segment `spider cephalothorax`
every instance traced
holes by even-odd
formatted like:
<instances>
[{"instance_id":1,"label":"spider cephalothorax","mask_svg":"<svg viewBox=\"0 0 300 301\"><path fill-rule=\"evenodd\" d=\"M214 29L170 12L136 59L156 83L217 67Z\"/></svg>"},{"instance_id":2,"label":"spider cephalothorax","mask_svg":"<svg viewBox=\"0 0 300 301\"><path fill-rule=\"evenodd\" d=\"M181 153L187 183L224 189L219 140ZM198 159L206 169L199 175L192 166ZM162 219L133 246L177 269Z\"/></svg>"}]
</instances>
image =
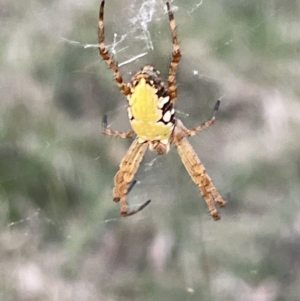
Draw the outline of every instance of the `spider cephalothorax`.
<instances>
[{"instance_id":1,"label":"spider cephalothorax","mask_svg":"<svg viewBox=\"0 0 300 301\"><path fill-rule=\"evenodd\" d=\"M176 73L181 56L179 45L177 38L176 27L173 13L168 2L166 2L172 36L173 46L172 60L170 66L167 85L160 77L160 72L151 65L147 65L134 75L130 83L125 84L120 73L117 66L110 56L104 42L104 1L102 1L100 7L98 32L99 52L103 59L113 71L116 82L123 94L127 97L128 103L128 114L132 129L126 133L111 130L107 128L107 117L105 116L103 120L104 127L103 134L116 136L122 138L128 138L137 136L120 164L120 168L114 178L115 186L113 192L113 201L120 202L121 214L124 216L132 215L140 211L149 204L150 200L143 204L135 210L128 210L127 207L126 197L128 193L128 186L133 180L134 176L145 153L148 148L155 151L159 154L163 154L168 152L171 144L175 145L183 163L192 179L198 187L209 208L210 213L215 220L221 219L213 201L224 207L225 203L221 196L216 190L204 167L186 137L192 136L214 123L216 113L219 107L220 101L216 102L212 118L193 129L187 129L180 120L175 118L175 111L174 107L177 96Z\"/></svg>"}]
</instances>

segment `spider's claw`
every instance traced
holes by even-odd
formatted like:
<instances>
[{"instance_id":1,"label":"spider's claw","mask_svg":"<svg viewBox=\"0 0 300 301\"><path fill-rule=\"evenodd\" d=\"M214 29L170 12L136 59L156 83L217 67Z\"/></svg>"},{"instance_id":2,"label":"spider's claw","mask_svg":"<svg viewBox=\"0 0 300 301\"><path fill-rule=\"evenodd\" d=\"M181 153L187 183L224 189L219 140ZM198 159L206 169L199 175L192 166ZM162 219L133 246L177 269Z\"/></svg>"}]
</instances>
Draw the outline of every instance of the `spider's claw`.
<instances>
[{"instance_id":1,"label":"spider's claw","mask_svg":"<svg viewBox=\"0 0 300 301\"><path fill-rule=\"evenodd\" d=\"M130 216L135 214L144 209L151 201L152 200L149 200L147 201L138 207L137 209L125 212L121 212L121 215L125 217L126 216Z\"/></svg>"},{"instance_id":2,"label":"spider's claw","mask_svg":"<svg viewBox=\"0 0 300 301\"><path fill-rule=\"evenodd\" d=\"M104 116L103 114L102 122L102 126L104 131L107 127L108 121L108 119L106 113Z\"/></svg>"},{"instance_id":3,"label":"spider's claw","mask_svg":"<svg viewBox=\"0 0 300 301\"><path fill-rule=\"evenodd\" d=\"M127 193L128 195L133 188L137 182L137 180L133 180L129 185L127 191Z\"/></svg>"},{"instance_id":4,"label":"spider's claw","mask_svg":"<svg viewBox=\"0 0 300 301\"><path fill-rule=\"evenodd\" d=\"M210 120L212 125L214 123L216 116L217 113L219 109L220 103L220 99L218 100L217 101L214 107L213 114L212 118Z\"/></svg>"},{"instance_id":5,"label":"spider's claw","mask_svg":"<svg viewBox=\"0 0 300 301\"><path fill-rule=\"evenodd\" d=\"M214 109L214 113L216 113L218 111L220 104L220 100L218 100L215 105Z\"/></svg>"},{"instance_id":6,"label":"spider's claw","mask_svg":"<svg viewBox=\"0 0 300 301\"><path fill-rule=\"evenodd\" d=\"M137 212L141 211L142 210L148 205L150 204L151 200L147 200L144 204L140 205L140 207L139 207Z\"/></svg>"}]
</instances>

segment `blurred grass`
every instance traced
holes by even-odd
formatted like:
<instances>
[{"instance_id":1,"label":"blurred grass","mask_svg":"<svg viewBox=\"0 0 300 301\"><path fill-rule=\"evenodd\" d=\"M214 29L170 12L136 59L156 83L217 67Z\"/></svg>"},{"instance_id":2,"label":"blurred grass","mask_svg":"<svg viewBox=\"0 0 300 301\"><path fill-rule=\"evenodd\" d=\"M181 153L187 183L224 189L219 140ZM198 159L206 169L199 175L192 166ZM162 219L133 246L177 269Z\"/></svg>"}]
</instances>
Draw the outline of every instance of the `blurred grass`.
<instances>
[{"instance_id":1,"label":"blurred grass","mask_svg":"<svg viewBox=\"0 0 300 301\"><path fill-rule=\"evenodd\" d=\"M205 205L173 149L167 156L157 158L152 154L147 155L137 175L138 183L130 195L130 205L152 198L152 204L138 216L127 219L120 218L118 205L111 201L114 174L130 143L101 136L101 117L107 113L112 127L120 130L129 128L125 110L126 103L113 81L112 74L98 56L97 49L84 48L79 45L96 43L96 35L98 3L53 1L50 5L44 1L32 1L27 5L14 2L1 4L1 22L0 121L0 226L0 253L1 257L0 300L281 300L298 300L299 290L299 196L300 163L299 146L299 5L299 1L216 1L204 1L197 7L197 1L172 2L179 9L175 13L183 57L178 76L179 97L178 102L178 118L191 127L209 118L216 99L224 95L216 124L191 141L217 187L228 200L228 206L221 210L222 220L216 223L210 220ZM150 26L155 51L120 69L127 81L133 72L146 63L153 62L166 76L171 52L169 25L161 5L157 2L155 15ZM139 10L139 3L110 1L106 6L105 17L107 44L111 44L114 31L120 36L132 30L129 20ZM116 59L120 62L145 51L145 44L132 32L119 47Z\"/></svg>"}]
</instances>

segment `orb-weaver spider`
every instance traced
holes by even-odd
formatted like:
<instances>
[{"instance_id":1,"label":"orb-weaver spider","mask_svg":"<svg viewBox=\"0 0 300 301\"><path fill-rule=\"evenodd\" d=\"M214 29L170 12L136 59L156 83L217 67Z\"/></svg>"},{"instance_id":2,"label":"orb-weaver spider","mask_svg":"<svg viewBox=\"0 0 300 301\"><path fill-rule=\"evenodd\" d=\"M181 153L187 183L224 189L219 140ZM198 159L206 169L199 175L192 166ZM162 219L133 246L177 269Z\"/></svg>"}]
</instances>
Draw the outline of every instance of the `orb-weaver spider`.
<instances>
[{"instance_id":1,"label":"orb-weaver spider","mask_svg":"<svg viewBox=\"0 0 300 301\"><path fill-rule=\"evenodd\" d=\"M125 84L119 71L117 65L113 60L105 46L104 39L104 7L105 1L103 0L100 6L98 26L98 32L99 54L113 72L115 80L122 93L125 95L128 101L128 114L132 128L129 132L118 132L107 128L107 117L104 115L103 124L103 133L106 135L116 136L122 138L129 138L136 135L135 139L122 161L119 170L116 174L114 179L113 200L120 203L121 216L127 216L132 215L140 211L150 203L150 200L143 204L135 210L128 210L126 199L129 190L128 186L132 183L135 174L148 147L159 154L164 154L168 152L171 144L175 145L183 163L192 179L198 187L202 195L206 202L212 217L216 220L221 218L215 206L214 201L220 206L225 206L225 202L215 188L204 167L186 137L193 136L205 128L209 127L214 123L216 113L219 107L220 101L218 100L214 109L213 116L207 121L193 129L187 129L180 120L176 119L174 105L177 97L176 74L177 69L181 56L176 30L176 26L173 13L168 2L166 3L172 36L173 46L172 58L169 70L168 81L167 85L160 79L160 72L151 65L147 65L133 76L130 83Z\"/></svg>"}]
</instances>

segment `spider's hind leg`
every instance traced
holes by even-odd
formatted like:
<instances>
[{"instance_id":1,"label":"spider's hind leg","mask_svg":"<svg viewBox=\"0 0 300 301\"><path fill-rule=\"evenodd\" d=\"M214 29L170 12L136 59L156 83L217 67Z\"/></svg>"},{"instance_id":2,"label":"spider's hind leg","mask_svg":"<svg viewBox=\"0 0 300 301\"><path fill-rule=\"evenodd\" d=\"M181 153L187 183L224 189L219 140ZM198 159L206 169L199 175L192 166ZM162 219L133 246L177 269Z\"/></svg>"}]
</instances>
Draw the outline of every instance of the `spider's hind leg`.
<instances>
[{"instance_id":1,"label":"spider's hind leg","mask_svg":"<svg viewBox=\"0 0 300 301\"><path fill-rule=\"evenodd\" d=\"M132 188L134 184L133 178L136 173L139 166L148 147L148 143L140 143L137 137L127 152L120 165L119 171L116 174L114 180L115 186L113 190L113 200L116 202L120 202L120 209L122 217L129 216L135 214L145 208L150 202L150 199L141 205L136 209L128 210L127 205L126 197L129 192Z\"/></svg>"},{"instance_id":2,"label":"spider's hind leg","mask_svg":"<svg viewBox=\"0 0 300 301\"><path fill-rule=\"evenodd\" d=\"M219 220L220 216L215 206L214 201L221 207L225 206L226 202L222 198L215 188L211 179L207 173L205 168L201 162L197 155L188 141L184 136L184 134L179 127L177 134L176 132L173 142L176 146L182 161L193 181L198 187L209 209L210 213L214 220Z\"/></svg>"}]
</instances>

